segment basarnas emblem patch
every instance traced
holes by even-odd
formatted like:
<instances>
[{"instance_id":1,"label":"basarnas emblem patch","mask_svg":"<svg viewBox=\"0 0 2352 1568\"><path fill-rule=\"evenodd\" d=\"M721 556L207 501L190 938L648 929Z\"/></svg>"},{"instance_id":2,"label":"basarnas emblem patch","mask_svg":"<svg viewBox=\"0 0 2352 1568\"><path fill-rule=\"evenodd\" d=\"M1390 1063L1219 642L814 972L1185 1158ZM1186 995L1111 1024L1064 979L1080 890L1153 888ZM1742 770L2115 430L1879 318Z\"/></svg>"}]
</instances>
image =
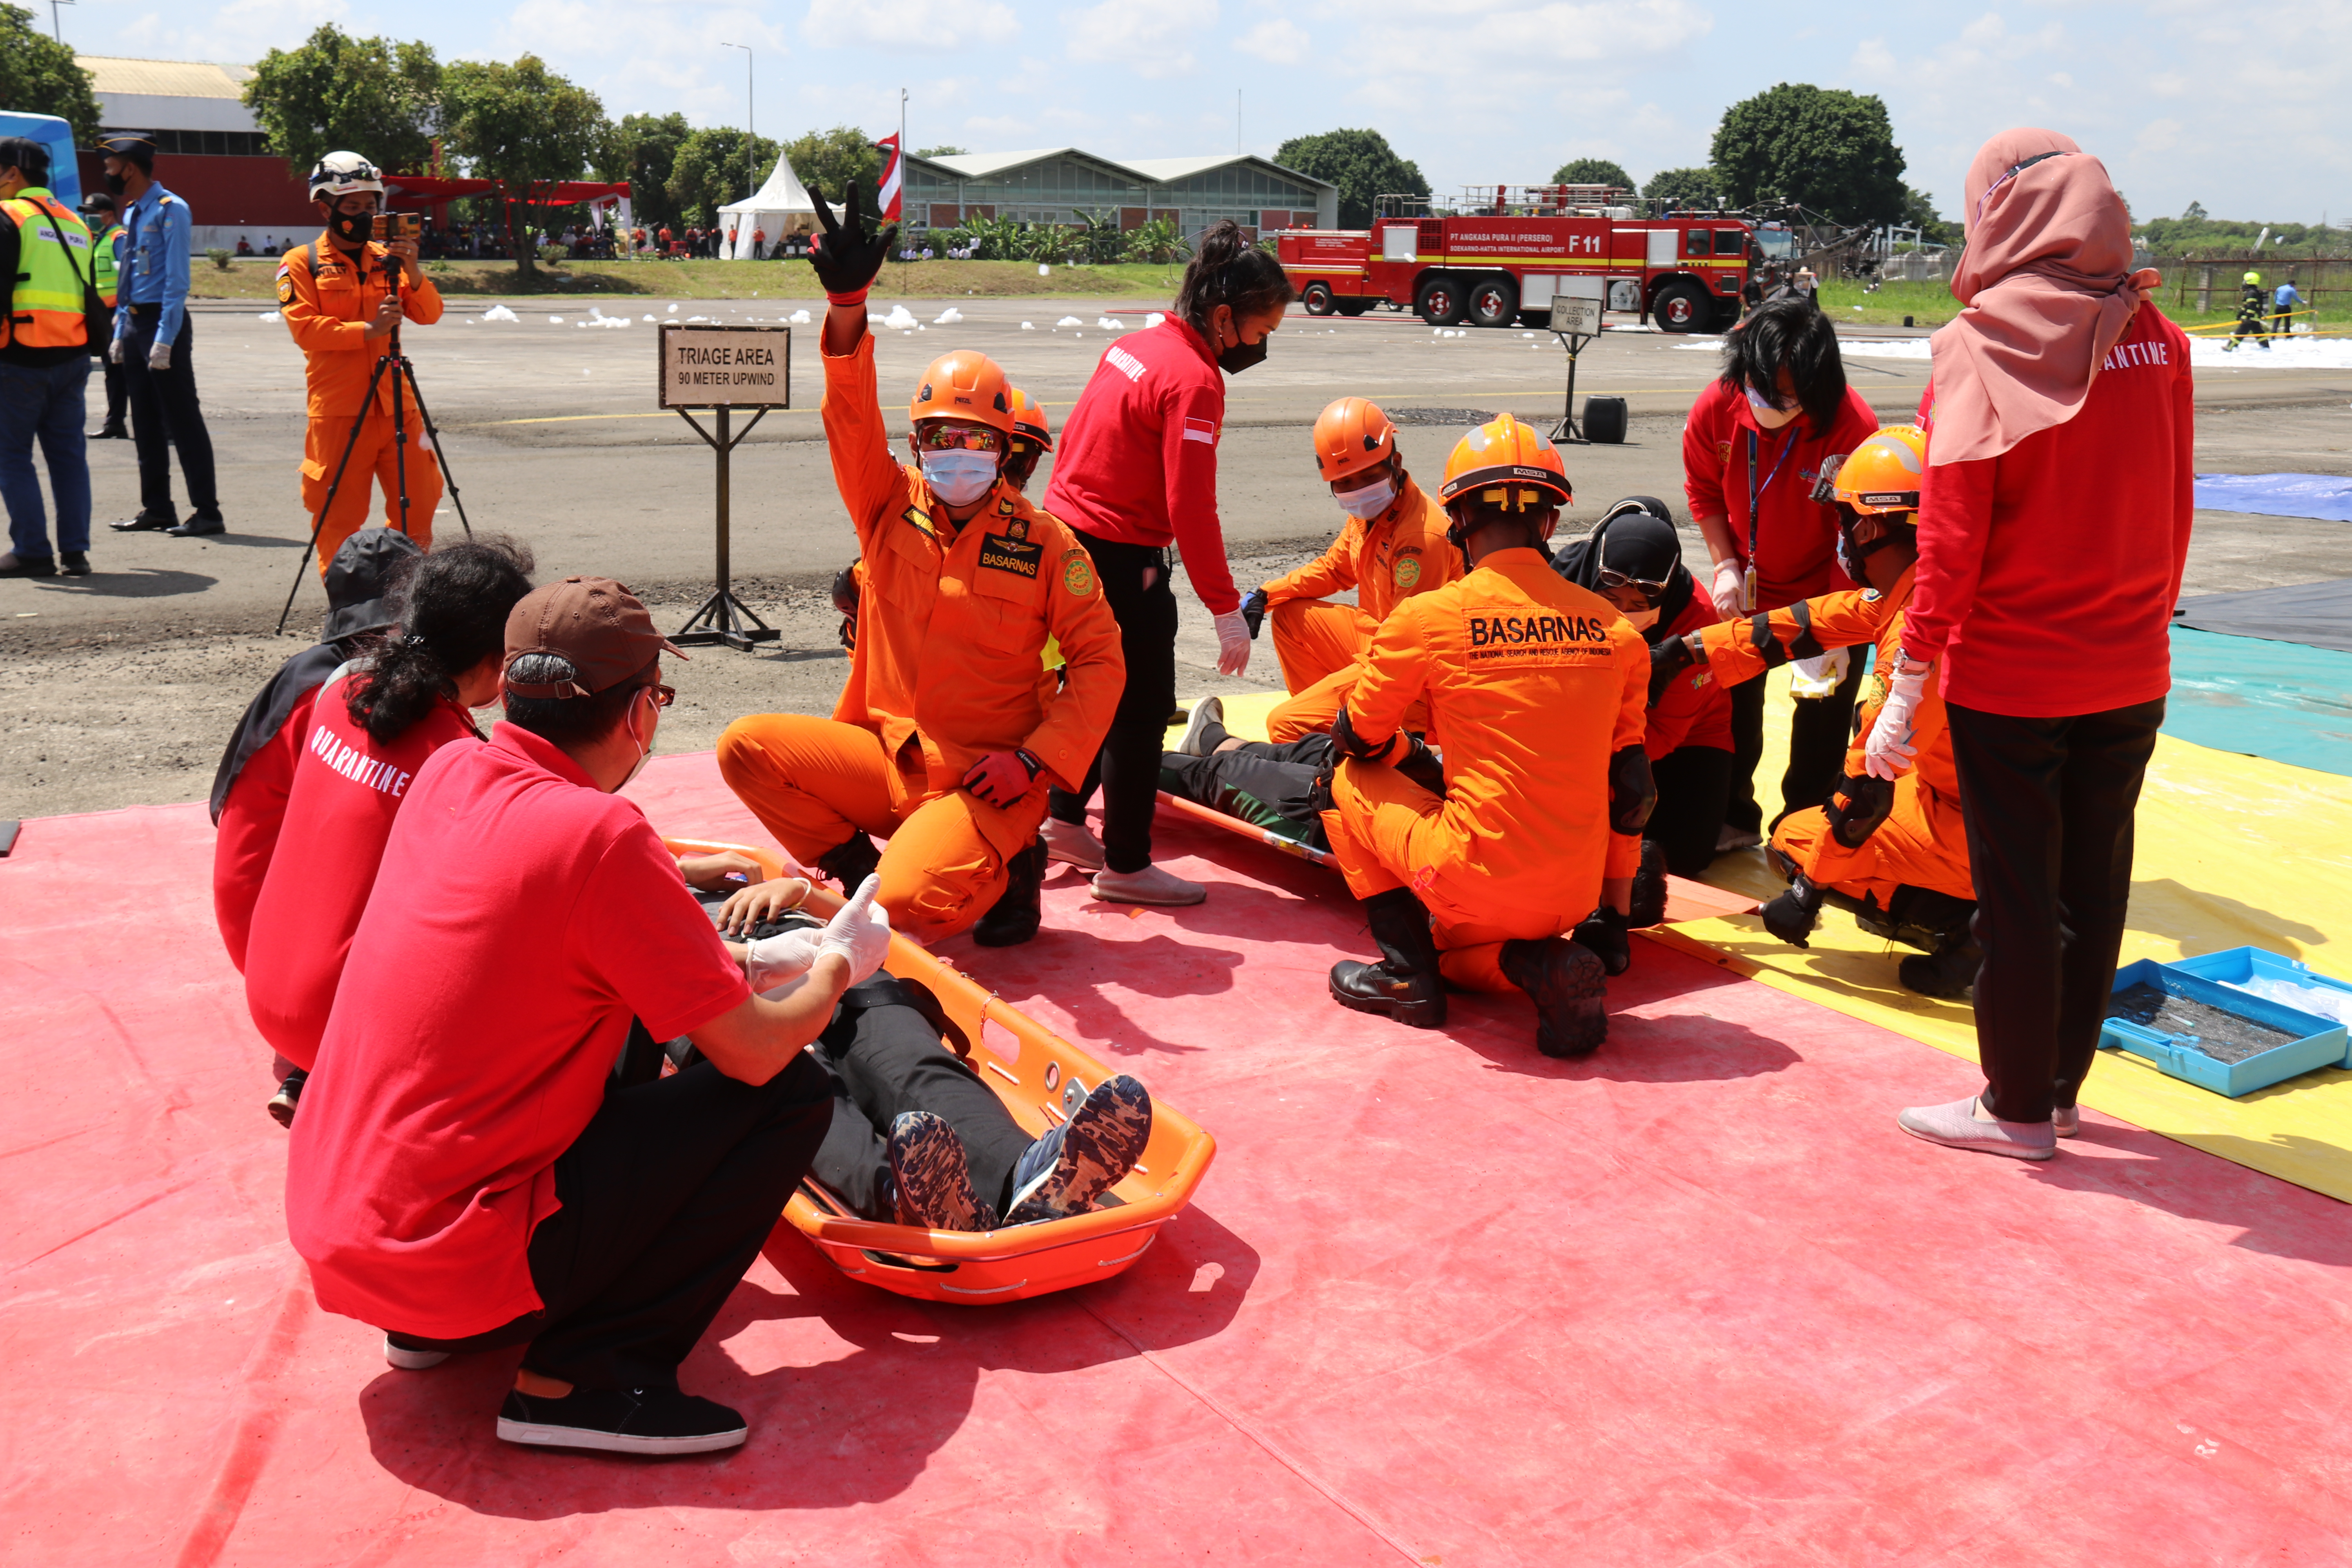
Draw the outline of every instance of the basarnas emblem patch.
<instances>
[{"instance_id":1,"label":"basarnas emblem patch","mask_svg":"<svg viewBox=\"0 0 2352 1568\"><path fill-rule=\"evenodd\" d=\"M1392 574L1395 585L1401 588L1409 589L1420 583L1422 573L1421 563L1416 555L1406 555L1397 560Z\"/></svg>"},{"instance_id":2,"label":"basarnas emblem patch","mask_svg":"<svg viewBox=\"0 0 2352 1568\"><path fill-rule=\"evenodd\" d=\"M1030 580L1036 579L1041 569L1043 551L1041 545L1002 535L990 534L983 539L980 555L980 563L982 567L1008 572Z\"/></svg>"},{"instance_id":3,"label":"basarnas emblem patch","mask_svg":"<svg viewBox=\"0 0 2352 1568\"><path fill-rule=\"evenodd\" d=\"M1075 596L1084 596L1095 591L1096 580L1089 556L1083 548L1072 548L1065 552L1061 560L1061 579L1066 591Z\"/></svg>"}]
</instances>

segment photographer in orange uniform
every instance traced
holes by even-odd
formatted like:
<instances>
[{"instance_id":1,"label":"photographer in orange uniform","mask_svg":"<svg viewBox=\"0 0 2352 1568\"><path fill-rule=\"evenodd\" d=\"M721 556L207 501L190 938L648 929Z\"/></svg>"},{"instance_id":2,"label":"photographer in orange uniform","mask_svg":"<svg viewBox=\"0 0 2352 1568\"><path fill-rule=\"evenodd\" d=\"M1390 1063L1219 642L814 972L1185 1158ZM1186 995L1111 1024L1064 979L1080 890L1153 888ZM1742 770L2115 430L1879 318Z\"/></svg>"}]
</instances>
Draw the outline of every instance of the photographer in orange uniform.
<instances>
[{"instance_id":1,"label":"photographer in orange uniform","mask_svg":"<svg viewBox=\"0 0 2352 1568\"><path fill-rule=\"evenodd\" d=\"M287 253L277 274L277 291L285 324L307 358L309 426L302 465L301 499L318 531L316 556L321 575L342 542L362 526L368 513L371 478L384 493L386 526L400 528L425 550L431 549L433 517L444 491L437 463L413 399L402 402L398 426L394 420L395 371L374 376L378 358L392 352L391 337L403 319L430 326L443 315L440 296L417 265L418 242L412 237L383 245L370 238L384 195L379 170L357 153L333 152L321 158L310 174L310 193L328 226L315 240ZM340 463L343 474L331 515L320 517ZM402 508L404 469L407 506Z\"/></svg>"}]
</instances>

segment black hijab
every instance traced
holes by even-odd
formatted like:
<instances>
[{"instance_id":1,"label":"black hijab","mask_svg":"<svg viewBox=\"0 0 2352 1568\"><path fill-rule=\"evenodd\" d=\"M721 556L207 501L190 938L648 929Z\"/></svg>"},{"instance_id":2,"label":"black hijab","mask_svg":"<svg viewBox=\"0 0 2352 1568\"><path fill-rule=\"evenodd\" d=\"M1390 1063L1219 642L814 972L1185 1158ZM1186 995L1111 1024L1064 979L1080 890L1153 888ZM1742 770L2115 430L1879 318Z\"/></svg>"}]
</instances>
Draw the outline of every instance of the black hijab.
<instances>
[{"instance_id":1,"label":"black hijab","mask_svg":"<svg viewBox=\"0 0 2352 1568\"><path fill-rule=\"evenodd\" d=\"M1682 560L1681 546L1670 510L1659 499L1631 495L1612 505L1590 534L1568 542L1553 556L1553 569L1565 579L1601 595L1600 574L1603 567L1643 581L1663 581L1666 584L1656 620L1643 634L1652 646L1663 640L1689 604L1696 585Z\"/></svg>"}]
</instances>

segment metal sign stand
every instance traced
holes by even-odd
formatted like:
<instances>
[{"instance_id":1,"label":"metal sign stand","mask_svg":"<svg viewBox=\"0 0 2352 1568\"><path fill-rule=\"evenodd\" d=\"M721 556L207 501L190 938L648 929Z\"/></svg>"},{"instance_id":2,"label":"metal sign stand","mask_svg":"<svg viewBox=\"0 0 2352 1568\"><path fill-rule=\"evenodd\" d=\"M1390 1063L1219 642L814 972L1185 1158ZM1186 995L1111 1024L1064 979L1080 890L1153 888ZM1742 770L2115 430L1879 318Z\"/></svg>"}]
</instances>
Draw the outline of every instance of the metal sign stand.
<instances>
[{"instance_id":1,"label":"metal sign stand","mask_svg":"<svg viewBox=\"0 0 2352 1568\"><path fill-rule=\"evenodd\" d=\"M1599 300L1570 296L1555 296L1551 309L1550 329L1562 343L1568 357L1568 373L1563 415L1547 437L1556 443L1590 444L1575 416L1574 398L1579 353L1582 346L1598 336L1601 315Z\"/></svg>"},{"instance_id":2,"label":"metal sign stand","mask_svg":"<svg viewBox=\"0 0 2352 1568\"><path fill-rule=\"evenodd\" d=\"M715 590L670 639L680 646L724 645L743 652L782 637L732 595L730 552L731 454L772 407L789 407L789 327L712 327L665 322L659 335L660 406L674 409L714 452L716 459L715 539ZM715 434L702 426L689 410L695 407L715 410ZM731 414L740 406L755 410L740 432L732 429Z\"/></svg>"},{"instance_id":3,"label":"metal sign stand","mask_svg":"<svg viewBox=\"0 0 2352 1568\"><path fill-rule=\"evenodd\" d=\"M731 594L730 545L730 461L732 449L747 437L768 410L761 407L740 433L730 436L731 409L722 405L716 411L716 435L703 429L686 408L676 411L716 453L716 590L669 640L685 647L723 643L740 651L750 651L756 643L780 639L780 630L770 627Z\"/></svg>"}]
</instances>

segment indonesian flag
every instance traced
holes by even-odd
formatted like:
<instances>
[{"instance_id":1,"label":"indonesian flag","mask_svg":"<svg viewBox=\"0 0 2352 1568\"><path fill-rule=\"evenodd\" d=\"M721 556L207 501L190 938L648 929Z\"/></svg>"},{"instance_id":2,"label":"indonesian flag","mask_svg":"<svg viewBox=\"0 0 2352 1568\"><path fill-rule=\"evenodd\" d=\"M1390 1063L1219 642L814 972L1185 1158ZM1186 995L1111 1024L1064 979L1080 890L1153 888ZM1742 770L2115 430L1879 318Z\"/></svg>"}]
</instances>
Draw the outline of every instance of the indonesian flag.
<instances>
[{"instance_id":1,"label":"indonesian flag","mask_svg":"<svg viewBox=\"0 0 2352 1568\"><path fill-rule=\"evenodd\" d=\"M879 180L878 205L882 220L892 223L900 222L902 201L902 174L899 138L895 134L879 140L876 145L887 153L886 164Z\"/></svg>"}]
</instances>

